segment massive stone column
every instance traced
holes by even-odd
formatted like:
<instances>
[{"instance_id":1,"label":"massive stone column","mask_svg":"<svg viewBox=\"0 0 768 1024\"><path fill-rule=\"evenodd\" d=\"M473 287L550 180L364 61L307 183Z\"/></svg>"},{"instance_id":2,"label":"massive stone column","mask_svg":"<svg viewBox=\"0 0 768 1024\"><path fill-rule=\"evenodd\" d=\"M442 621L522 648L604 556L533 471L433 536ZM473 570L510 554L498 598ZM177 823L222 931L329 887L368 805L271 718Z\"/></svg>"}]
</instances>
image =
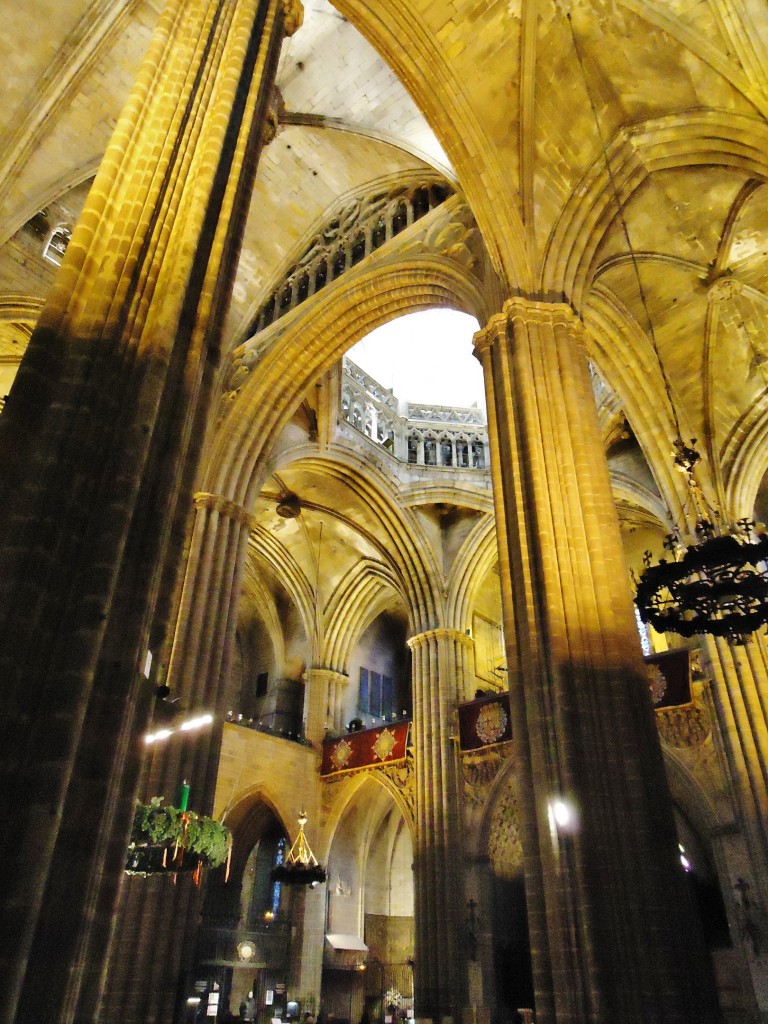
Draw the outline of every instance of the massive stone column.
<instances>
[{"instance_id":1,"label":"massive stone column","mask_svg":"<svg viewBox=\"0 0 768 1024\"><path fill-rule=\"evenodd\" d=\"M687 903L660 749L642 665L618 525L602 450L581 325L568 306L514 298L476 335L476 351L483 363L487 393L502 588L507 635L516 637L517 649L508 651L513 735L521 776L521 816L529 921L539 1024L648 1024L719 1021L717 1001L704 950Z\"/></svg>"},{"instance_id":2,"label":"massive stone column","mask_svg":"<svg viewBox=\"0 0 768 1024\"><path fill-rule=\"evenodd\" d=\"M93 1021L103 982L103 967L137 784L141 733L147 721L152 692L141 671L152 630L158 590L179 557L207 409L214 393L220 354L220 329L228 302L282 37L296 25L299 7L280 0L169 0L136 83L120 119L0 420L0 672L2 687L2 913L0 919L0 974L4 1019L15 1023Z\"/></svg>"},{"instance_id":3,"label":"massive stone column","mask_svg":"<svg viewBox=\"0 0 768 1024\"><path fill-rule=\"evenodd\" d=\"M463 934L466 910L463 897L463 873L458 764L456 710L467 669L466 658L472 639L452 629L434 629L413 637L407 642L412 652L413 717L416 755L415 925L415 1016L440 1023L446 1016L458 1021L467 1001L467 953Z\"/></svg>"}]
</instances>

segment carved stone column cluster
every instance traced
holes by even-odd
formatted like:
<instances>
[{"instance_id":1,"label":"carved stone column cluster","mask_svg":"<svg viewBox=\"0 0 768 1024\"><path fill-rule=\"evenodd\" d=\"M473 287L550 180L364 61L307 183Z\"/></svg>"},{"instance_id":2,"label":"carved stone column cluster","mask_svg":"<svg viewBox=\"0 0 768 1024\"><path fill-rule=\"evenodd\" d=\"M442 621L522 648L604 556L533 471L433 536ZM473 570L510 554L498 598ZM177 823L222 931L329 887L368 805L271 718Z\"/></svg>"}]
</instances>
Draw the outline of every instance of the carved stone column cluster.
<instances>
[{"instance_id":1,"label":"carved stone column cluster","mask_svg":"<svg viewBox=\"0 0 768 1024\"><path fill-rule=\"evenodd\" d=\"M221 691L221 682L227 679L228 658L232 655L226 643L233 633L237 602L245 559L251 519L247 510L221 495L199 492L194 497L194 519L176 621L176 629L168 671L168 679L173 691L189 703L214 708L225 714L228 707L232 706L232 695Z\"/></svg>"},{"instance_id":2,"label":"carved stone column cluster","mask_svg":"<svg viewBox=\"0 0 768 1024\"><path fill-rule=\"evenodd\" d=\"M724 639L708 638L705 651L712 674L711 693L736 806L736 816L744 836L751 864L750 878L743 879L750 886L754 923L761 935L756 943L750 939L747 944L768 952L768 668L765 639L756 635L749 645L735 648Z\"/></svg>"},{"instance_id":3,"label":"carved stone column cluster","mask_svg":"<svg viewBox=\"0 0 768 1024\"><path fill-rule=\"evenodd\" d=\"M464 916L462 852L456 712L459 696L463 694L467 655L472 645L472 639L452 629L434 629L413 637L407 642L412 652L413 720L416 756L415 930L415 1016L441 1022L446 1015L458 1021L467 1001L467 956L464 939Z\"/></svg>"},{"instance_id":4,"label":"carved stone column cluster","mask_svg":"<svg viewBox=\"0 0 768 1024\"><path fill-rule=\"evenodd\" d=\"M304 714L306 738L315 746L320 747L328 729L337 735L344 729L344 699L349 677L344 674L333 670L318 668L307 669L304 677L306 686Z\"/></svg>"},{"instance_id":5,"label":"carved stone column cluster","mask_svg":"<svg viewBox=\"0 0 768 1024\"><path fill-rule=\"evenodd\" d=\"M506 635L516 637L518 649L508 651L513 738L520 765L522 837L538 1021L562 1024L633 1024L718 1021L717 1000L700 936L693 925L677 858L676 839L660 749L642 666L617 521L605 461L597 457L601 444L581 325L568 306L512 298L476 337L476 349L485 370Z\"/></svg>"},{"instance_id":6,"label":"carved stone column cluster","mask_svg":"<svg viewBox=\"0 0 768 1024\"><path fill-rule=\"evenodd\" d=\"M179 617L169 675L174 694L188 710L213 712L215 717L212 728L184 736L176 735L154 749L145 770L142 798L161 796L172 799L182 779L190 783L190 807L199 813L212 813L223 724L233 697L221 683L229 678L223 665L225 647L221 616L227 621L232 605L223 606L221 591L236 565L248 539L250 517L242 507L219 495L198 492L194 499L195 517L185 579L181 589ZM196 924L201 910L201 893L185 879L173 886L165 877L125 879L120 894L115 933L109 961L101 1018L106 1024L113 1019L128 1021L164 1021L174 1019L176 1004L183 1013L186 977L193 966Z\"/></svg>"},{"instance_id":7,"label":"carved stone column cluster","mask_svg":"<svg viewBox=\"0 0 768 1024\"><path fill-rule=\"evenodd\" d=\"M297 25L301 5L275 0L168 0L12 389L0 425L0 572L2 712L2 901L0 919L0 971L5 1019L17 1023L45 1020L51 1024L95 1020L138 779L140 737L148 718L152 692L141 672L151 637L163 633L157 621L158 594L178 564L197 461L218 372L220 327L225 318L283 35Z\"/></svg>"}]
</instances>

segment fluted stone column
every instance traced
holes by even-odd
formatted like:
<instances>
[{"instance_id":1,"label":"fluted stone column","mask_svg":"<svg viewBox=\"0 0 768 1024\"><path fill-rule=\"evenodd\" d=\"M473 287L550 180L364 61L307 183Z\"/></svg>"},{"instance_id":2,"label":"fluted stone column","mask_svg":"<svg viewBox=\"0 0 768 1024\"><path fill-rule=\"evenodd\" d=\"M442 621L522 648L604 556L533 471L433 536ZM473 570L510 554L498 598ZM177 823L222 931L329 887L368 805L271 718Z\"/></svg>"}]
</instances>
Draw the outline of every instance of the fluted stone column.
<instances>
[{"instance_id":1,"label":"fluted stone column","mask_svg":"<svg viewBox=\"0 0 768 1024\"><path fill-rule=\"evenodd\" d=\"M310 668L304 674L305 688L304 727L305 737L318 751L316 771L311 782L307 784L303 807L310 815L308 839L314 850L312 833L320 819L320 794L319 767L323 740L328 729L338 733L342 729L343 699L349 677L336 671L322 668ZM305 998L313 998L315 1012L319 1009L326 919L326 884L294 894L294 920L300 922L292 941L289 986L290 991Z\"/></svg>"},{"instance_id":2,"label":"fluted stone column","mask_svg":"<svg viewBox=\"0 0 768 1024\"><path fill-rule=\"evenodd\" d=\"M190 809L207 815L212 812L223 726L234 696L225 685L230 679L224 654L227 622L236 614L236 602L226 602L247 542L251 518L245 509L220 495L200 492L194 496L194 524L180 599L180 611L168 676L174 695L187 709L213 711L214 725L195 734L177 735L154 748L147 763L141 796L145 801L158 794L172 800L182 780L190 784ZM185 877L172 886L164 877L128 878L121 888L116 928L108 963L107 982L99 1019L105 1024L117 1019L123 1024L151 1024L183 1018L187 982L192 971L197 929L202 909L202 893Z\"/></svg>"},{"instance_id":3,"label":"fluted stone column","mask_svg":"<svg viewBox=\"0 0 768 1024\"><path fill-rule=\"evenodd\" d=\"M298 887L292 898L292 926L291 953L288 977L288 992L305 1000L313 1000L315 1013L319 1009L320 1003L325 933L327 881L313 888Z\"/></svg>"},{"instance_id":4,"label":"fluted stone column","mask_svg":"<svg viewBox=\"0 0 768 1024\"><path fill-rule=\"evenodd\" d=\"M136 789L143 731L151 702L151 688L141 673L151 632L163 632L154 617L159 589L179 556L207 409L213 400L220 356L219 332L226 313L282 38L297 23L298 11L276 0L168 0L130 98L120 119L7 402L0 425L0 664L2 719L0 973L5 1021L54 1023L95 1020Z\"/></svg>"},{"instance_id":5,"label":"fluted stone column","mask_svg":"<svg viewBox=\"0 0 768 1024\"><path fill-rule=\"evenodd\" d=\"M349 676L343 673L336 672L329 681L328 702L331 729L338 734L346 728L345 715L347 691L349 686Z\"/></svg>"},{"instance_id":6,"label":"fluted stone column","mask_svg":"<svg viewBox=\"0 0 768 1024\"><path fill-rule=\"evenodd\" d=\"M456 710L467 670L467 653L473 642L465 634L449 629L433 629L410 638L408 644L412 652L412 685L416 759L415 930L415 1013L418 1018L441 1022L446 1015L458 1021L467 1001L467 955L464 933L466 910L463 897L462 826L458 796L458 752L456 748Z\"/></svg>"},{"instance_id":7,"label":"fluted stone column","mask_svg":"<svg viewBox=\"0 0 768 1024\"><path fill-rule=\"evenodd\" d=\"M349 677L337 671L320 668L311 668L306 671L304 676L306 689L304 710L305 736L315 746L321 746L327 730L337 734L343 730L344 697Z\"/></svg>"},{"instance_id":8,"label":"fluted stone column","mask_svg":"<svg viewBox=\"0 0 768 1024\"><path fill-rule=\"evenodd\" d=\"M538 1024L673 1024L720 1020L706 955L686 900L664 770L641 659L614 504L600 438L581 325L568 306L514 298L475 337L485 376L506 633L518 642L508 650L513 736L521 780L521 823Z\"/></svg>"},{"instance_id":9,"label":"fluted stone column","mask_svg":"<svg viewBox=\"0 0 768 1024\"><path fill-rule=\"evenodd\" d=\"M225 713L232 704L233 695L222 691L222 684L227 681L231 651L226 643L233 635L251 525L249 511L222 495L200 492L194 495L194 517L189 551L177 614L167 678L173 692L190 704L217 708Z\"/></svg>"},{"instance_id":10,"label":"fluted stone column","mask_svg":"<svg viewBox=\"0 0 768 1024\"><path fill-rule=\"evenodd\" d=\"M750 866L743 879L748 885L753 921L761 935L756 945L762 953L761 964L755 960L751 965L753 972L759 974L761 981L756 987L763 1000L762 1011L768 1011L768 986L764 980L768 969L768 936L765 932L768 919L768 663L765 637L756 634L746 646L734 646L724 639L707 637L704 648L711 672L711 696L718 723L736 807L736 817L746 844ZM731 878L731 884L738 883L738 878Z\"/></svg>"}]
</instances>

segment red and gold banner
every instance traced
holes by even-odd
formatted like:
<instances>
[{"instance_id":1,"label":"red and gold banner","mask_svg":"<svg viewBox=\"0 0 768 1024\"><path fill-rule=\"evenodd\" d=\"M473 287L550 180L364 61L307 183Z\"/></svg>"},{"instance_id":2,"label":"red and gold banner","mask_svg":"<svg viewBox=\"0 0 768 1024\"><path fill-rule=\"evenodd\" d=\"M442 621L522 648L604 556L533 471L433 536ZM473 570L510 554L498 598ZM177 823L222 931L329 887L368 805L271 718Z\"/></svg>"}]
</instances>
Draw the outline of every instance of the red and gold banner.
<instances>
[{"instance_id":1,"label":"red and gold banner","mask_svg":"<svg viewBox=\"0 0 768 1024\"><path fill-rule=\"evenodd\" d=\"M645 657L646 668L649 680L649 687L654 708L658 710L690 704L692 700L690 677L689 651L685 648L652 655Z\"/></svg>"},{"instance_id":2,"label":"red and gold banner","mask_svg":"<svg viewBox=\"0 0 768 1024\"><path fill-rule=\"evenodd\" d=\"M404 761L406 756L410 723L403 722L387 726L351 733L341 738L324 741L321 773L324 776Z\"/></svg>"},{"instance_id":3,"label":"red and gold banner","mask_svg":"<svg viewBox=\"0 0 768 1024\"><path fill-rule=\"evenodd\" d=\"M507 692L476 699L459 707L459 722L460 746L463 751L477 749L512 739L509 709L509 697Z\"/></svg>"}]
</instances>

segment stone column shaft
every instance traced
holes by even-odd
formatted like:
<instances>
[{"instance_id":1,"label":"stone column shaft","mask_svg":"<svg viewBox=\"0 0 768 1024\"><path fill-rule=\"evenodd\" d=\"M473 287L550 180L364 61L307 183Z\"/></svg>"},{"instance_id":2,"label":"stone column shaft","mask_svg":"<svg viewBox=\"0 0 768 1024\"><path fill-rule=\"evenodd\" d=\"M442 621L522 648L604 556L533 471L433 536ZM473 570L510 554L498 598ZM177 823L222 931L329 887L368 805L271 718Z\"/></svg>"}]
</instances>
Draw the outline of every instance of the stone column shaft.
<instances>
[{"instance_id":1,"label":"stone column shaft","mask_svg":"<svg viewBox=\"0 0 768 1024\"><path fill-rule=\"evenodd\" d=\"M663 764L641 660L615 509L601 444L581 325L567 306L512 299L475 339L485 373L506 635L517 642L507 647L513 734L521 779L521 823L538 1023L543 1024L633 1024L716 1021L720 1015L702 941L692 922L684 888ZM563 803L569 819L556 823L557 802Z\"/></svg>"},{"instance_id":2,"label":"stone column shaft","mask_svg":"<svg viewBox=\"0 0 768 1024\"><path fill-rule=\"evenodd\" d=\"M286 17L279 0L168 0L130 98L120 119L13 387L0 424L0 518L0 674L3 678L2 851L4 876L0 922L0 966L6 1019L17 1023L45 1020L51 1024L94 1020L103 983L103 964L133 811L141 752L139 737L148 719L152 691L141 675L161 582L180 555L178 524L185 516L203 432L192 432L211 400L220 356L219 333L228 303Z\"/></svg>"},{"instance_id":3,"label":"stone column shaft","mask_svg":"<svg viewBox=\"0 0 768 1024\"><path fill-rule=\"evenodd\" d=\"M327 882L312 889L302 887L302 891L294 894L292 922L300 922L291 940L291 958L288 985L288 990L294 996L313 999L315 1013L320 1005L324 945L325 939L326 890Z\"/></svg>"},{"instance_id":4,"label":"stone column shaft","mask_svg":"<svg viewBox=\"0 0 768 1024\"><path fill-rule=\"evenodd\" d=\"M464 689L465 653L472 641L462 633L446 629L436 629L415 636L408 641L412 654L413 715L416 757L415 941L415 1012L417 1017L441 1021L445 1015L458 1019L467 997L467 970L462 931L464 924L463 877L461 867L461 830L457 752L455 746L455 718L458 699Z\"/></svg>"},{"instance_id":5,"label":"stone column shaft","mask_svg":"<svg viewBox=\"0 0 768 1024\"><path fill-rule=\"evenodd\" d=\"M746 880L752 889L751 898L765 912L768 908L768 666L766 662L766 640L757 634L746 647L733 647L725 639L708 638L705 649L712 671L712 697L736 804L736 815L745 839L751 863L751 877Z\"/></svg>"},{"instance_id":6,"label":"stone column shaft","mask_svg":"<svg viewBox=\"0 0 768 1024\"><path fill-rule=\"evenodd\" d=\"M205 815L212 812L223 724L233 696L224 684L227 680L226 640L237 605L233 598L239 577L238 567L247 547L250 518L244 509L219 495L200 493L195 496L195 518L184 583L181 590L178 623L168 675L173 694L189 709L213 711L216 720L211 728L187 737L174 736L151 752L141 793L145 801L158 794L172 800L184 778L190 785L190 808ZM116 931L110 957L107 989L100 1019L106 1024L116 1019L129 1024L164 1022L184 1013L184 992L179 992L179 982L192 968L196 933L201 907L201 893L184 878L172 887L165 878L126 878L121 891Z\"/></svg>"},{"instance_id":7,"label":"stone column shaft","mask_svg":"<svg viewBox=\"0 0 768 1024\"><path fill-rule=\"evenodd\" d=\"M327 728L337 733L342 730L343 698L348 681L348 677L336 671L322 668L307 669L305 676L305 703L304 714L306 738L317 747L321 747Z\"/></svg>"}]
</instances>

